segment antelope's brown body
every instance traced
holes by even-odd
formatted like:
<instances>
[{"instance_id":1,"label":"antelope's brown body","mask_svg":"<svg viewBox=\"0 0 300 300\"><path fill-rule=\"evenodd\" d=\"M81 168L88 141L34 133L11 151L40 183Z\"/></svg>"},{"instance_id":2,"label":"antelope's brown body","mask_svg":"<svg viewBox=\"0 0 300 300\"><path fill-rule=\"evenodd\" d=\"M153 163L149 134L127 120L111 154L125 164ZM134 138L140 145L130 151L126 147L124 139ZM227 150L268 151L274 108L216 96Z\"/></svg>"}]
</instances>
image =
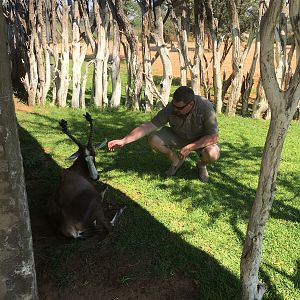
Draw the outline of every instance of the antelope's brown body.
<instances>
[{"instance_id":1,"label":"antelope's brown body","mask_svg":"<svg viewBox=\"0 0 300 300\"><path fill-rule=\"evenodd\" d=\"M88 232L92 232L95 225L102 224L108 232L113 227L106 219L103 212L102 203L107 186L103 185L96 188L94 183L99 177L95 167L95 151L91 141L93 129L92 120L87 112L85 116L90 125L90 132L87 146L81 145L68 131L66 121L62 120L60 124L64 132L78 145L79 149L76 154L77 158L71 166L61 172L60 180L56 192L49 198L47 208L51 223L64 235L76 238L80 238L87 237Z\"/></svg>"}]
</instances>

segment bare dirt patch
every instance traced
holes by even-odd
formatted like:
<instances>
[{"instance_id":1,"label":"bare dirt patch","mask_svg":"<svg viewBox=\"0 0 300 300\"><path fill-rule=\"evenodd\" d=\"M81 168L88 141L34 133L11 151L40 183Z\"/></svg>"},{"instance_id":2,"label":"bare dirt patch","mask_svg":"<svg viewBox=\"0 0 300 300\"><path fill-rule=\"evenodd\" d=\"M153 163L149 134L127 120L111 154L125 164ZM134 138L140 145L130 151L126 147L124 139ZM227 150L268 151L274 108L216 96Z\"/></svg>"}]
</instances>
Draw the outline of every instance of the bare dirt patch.
<instances>
[{"instance_id":1,"label":"bare dirt patch","mask_svg":"<svg viewBox=\"0 0 300 300\"><path fill-rule=\"evenodd\" d=\"M12 98L14 99L15 107L16 111L28 112L32 112L32 107L29 106L20 101L16 97Z\"/></svg>"},{"instance_id":2,"label":"bare dirt patch","mask_svg":"<svg viewBox=\"0 0 300 300\"><path fill-rule=\"evenodd\" d=\"M89 239L81 241L65 238L56 233L49 225L45 216L38 210L31 210L31 218L33 238L39 295L40 299L50 300L59 299L102 299L107 300L120 299L124 300L139 299L175 300L194 299L197 294L197 286L191 279L185 278L183 274L172 274L167 278L161 280L149 278L145 273L150 262L147 258L136 260L115 250L114 245L119 233L113 233L109 236L103 233ZM105 214L111 218L116 208L106 207Z\"/></svg>"}]
</instances>

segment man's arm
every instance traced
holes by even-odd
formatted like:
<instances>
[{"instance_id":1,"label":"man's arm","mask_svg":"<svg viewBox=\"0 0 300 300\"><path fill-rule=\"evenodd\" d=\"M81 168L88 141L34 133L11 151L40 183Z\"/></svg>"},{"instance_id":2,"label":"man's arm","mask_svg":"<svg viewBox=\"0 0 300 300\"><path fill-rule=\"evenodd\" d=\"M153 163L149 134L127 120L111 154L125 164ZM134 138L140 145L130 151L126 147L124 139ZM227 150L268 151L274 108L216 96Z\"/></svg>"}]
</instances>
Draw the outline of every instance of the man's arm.
<instances>
[{"instance_id":1,"label":"man's arm","mask_svg":"<svg viewBox=\"0 0 300 300\"><path fill-rule=\"evenodd\" d=\"M146 122L135 128L127 135L122 139L117 140L113 140L109 142L108 143L108 149L111 150L122 147L127 144L138 140L146 135L147 135L157 129L157 127L151 122Z\"/></svg>"},{"instance_id":2,"label":"man's arm","mask_svg":"<svg viewBox=\"0 0 300 300\"><path fill-rule=\"evenodd\" d=\"M210 145L215 144L218 142L218 133L210 135L208 135L204 136L192 143L187 145L181 149L180 154L181 157L183 158L187 157L190 153L192 151L202 148L204 148Z\"/></svg>"}]
</instances>

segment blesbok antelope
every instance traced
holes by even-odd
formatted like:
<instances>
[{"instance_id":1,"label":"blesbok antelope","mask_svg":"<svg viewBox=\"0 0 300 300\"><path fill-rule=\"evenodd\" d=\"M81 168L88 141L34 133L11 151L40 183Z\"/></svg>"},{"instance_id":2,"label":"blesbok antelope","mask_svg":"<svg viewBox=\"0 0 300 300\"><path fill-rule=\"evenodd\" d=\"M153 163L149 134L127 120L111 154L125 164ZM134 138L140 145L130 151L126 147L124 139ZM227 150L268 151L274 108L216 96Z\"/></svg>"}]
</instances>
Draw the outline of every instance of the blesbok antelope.
<instances>
[{"instance_id":1,"label":"blesbok antelope","mask_svg":"<svg viewBox=\"0 0 300 300\"><path fill-rule=\"evenodd\" d=\"M84 116L90 125L87 145L82 144L68 131L67 122L62 119L59 123L63 132L80 148L68 159L75 159L74 163L69 168L62 170L59 185L55 193L50 198L47 206L50 221L63 235L75 238L84 238L90 236L95 230L95 225L101 223L109 233L112 229L117 215L120 215L121 211L118 212L111 222L108 222L104 215L102 204L105 192L108 186L92 183L100 178L95 166L95 148L100 148L106 145L106 141L94 146L92 145L93 129L93 120L87 112Z\"/></svg>"}]
</instances>

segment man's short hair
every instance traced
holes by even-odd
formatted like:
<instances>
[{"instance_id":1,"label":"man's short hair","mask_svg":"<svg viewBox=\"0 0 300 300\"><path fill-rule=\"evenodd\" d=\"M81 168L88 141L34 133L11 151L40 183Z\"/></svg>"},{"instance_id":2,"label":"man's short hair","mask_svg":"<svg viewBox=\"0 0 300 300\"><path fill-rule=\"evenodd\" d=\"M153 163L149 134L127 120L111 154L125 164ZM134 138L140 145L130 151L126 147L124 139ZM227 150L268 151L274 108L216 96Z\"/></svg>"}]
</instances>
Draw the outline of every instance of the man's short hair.
<instances>
[{"instance_id":1,"label":"man's short hair","mask_svg":"<svg viewBox=\"0 0 300 300\"><path fill-rule=\"evenodd\" d=\"M175 90L175 91L173 95L173 101L176 102L182 102L185 104L189 103L190 101L194 100L195 95L193 90L190 88L186 86L182 86Z\"/></svg>"}]
</instances>

